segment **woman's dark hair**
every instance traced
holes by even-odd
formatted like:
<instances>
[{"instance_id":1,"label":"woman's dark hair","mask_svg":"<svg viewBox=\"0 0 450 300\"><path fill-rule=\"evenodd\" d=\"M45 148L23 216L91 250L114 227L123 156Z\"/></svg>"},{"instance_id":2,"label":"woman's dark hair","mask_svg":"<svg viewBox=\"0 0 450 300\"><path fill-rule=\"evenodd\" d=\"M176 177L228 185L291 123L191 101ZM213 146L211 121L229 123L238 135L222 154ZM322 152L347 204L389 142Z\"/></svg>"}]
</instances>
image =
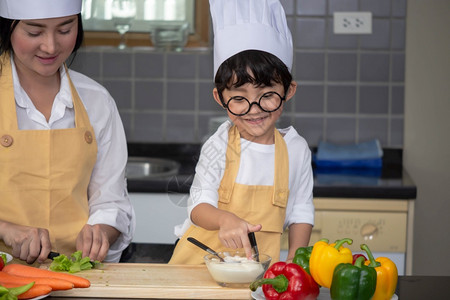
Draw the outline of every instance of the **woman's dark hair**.
<instances>
[{"instance_id":1,"label":"woman's dark hair","mask_svg":"<svg viewBox=\"0 0 450 300\"><path fill-rule=\"evenodd\" d=\"M236 54L225 61L219 67L215 77L215 86L217 89L222 103L225 103L221 92L232 87L239 87L247 83L259 86L272 86L274 82L283 85L285 93L286 93L292 81L292 76L287 67L279 58L267 52L256 50L246 50Z\"/></svg>"},{"instance_id":2,"label":"woman's dark hair","mask_svg":"<svg viewBox=\"0 0 450 300\"><path fill-rule=\"evenodd\" d=\"M4 54L3 53L8 51L12 49L11 41L11 37L12 33L17 25L19 21L0 17L0 54Z\"/></svg>"},{"instance_id":3,"label":"woman's dark hair","mask_svg":"<svg viewBox=\"0 0 450 300\"><path fill-rule=\"evenodd\" d=\"M12 50L11 40L11 36L13 32L20 20L16 20L0 17L0 54L7 52ZM81 46L83 42L84 34L82 23L81 13L77 14L78 22L78 32L75 45L72 54L72 61L77 51Z\"/></svg>"}]
</instances>

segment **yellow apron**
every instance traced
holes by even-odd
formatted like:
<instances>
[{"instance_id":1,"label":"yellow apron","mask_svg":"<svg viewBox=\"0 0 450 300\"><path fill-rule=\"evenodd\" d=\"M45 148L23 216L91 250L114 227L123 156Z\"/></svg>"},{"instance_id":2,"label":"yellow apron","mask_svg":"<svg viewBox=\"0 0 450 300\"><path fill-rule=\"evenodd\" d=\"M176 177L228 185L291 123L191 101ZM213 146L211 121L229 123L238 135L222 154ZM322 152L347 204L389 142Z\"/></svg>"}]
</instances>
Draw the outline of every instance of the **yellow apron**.
<instances>
[{"instance_id":1,"label":"yellow apron","mask_svg":"<svg viewBox=\"0 0 450 300\"><path fill-rule=\"evenodd\" d=\"M236 178L239 170L240 160L240 135L235 125L229 131L228 145L226 155L226 165L224 173L219 189L219 199L218 208L232 212L241 218L252 224L262 224L262 230L255 233L259 251L272 256L272 263L279 261L280 249L280 238L283 231L286 209L289 192L289 163L286 143L280 133L275 128L275 163L274 186L248 185L236 183ZM187 237L193 237L204 243L216 251L222 251L233 250L223 246L218 237L218 231L211 231L192 225L177 243L170 264L204 264L203 257L208 253L187 241Z\"/></svg>"},{"instance_id":2,"label":"yellow apron","mask_svg":"<svg viewBox=\"0 0 450 300\"><path fill-rule=\"evenodd\" d=\"M69 80L75 112L75 128L52 130L19 130L17 120L11 67L9 55L2 55L0 59L2 66L0 76L0 195L1 202L0 220L6 221L17 224L48 229L53 250L67 255L75 251L76 241L77 236L89 218L89 211L87 190L91 174L96 161L97 153L97 145L93 128L90 123L88 115L69 76L67 68L66 73ZM11 253L11 248L7 246L0 239L0 250Z\"/></svg>"}]
</instances>

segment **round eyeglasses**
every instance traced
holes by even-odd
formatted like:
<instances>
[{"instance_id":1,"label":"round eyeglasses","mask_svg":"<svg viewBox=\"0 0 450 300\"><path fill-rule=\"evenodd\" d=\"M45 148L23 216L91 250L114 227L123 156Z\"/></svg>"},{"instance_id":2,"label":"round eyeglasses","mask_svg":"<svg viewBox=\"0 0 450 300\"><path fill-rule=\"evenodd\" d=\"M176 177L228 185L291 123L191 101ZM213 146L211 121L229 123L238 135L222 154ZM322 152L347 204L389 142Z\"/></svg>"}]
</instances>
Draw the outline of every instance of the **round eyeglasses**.
<instances>
[{"instance_id":1,"label":"round eyeglasses","mask_svg":"<svg viewBox=\"0 0 450 300\"><path fill-rule=\"evenodd\" d=\"M285 96L283 97L276 92L272 91L271 92L267 92L262 95L257 102L250 103L248 99L242 96L234 96L229 99L223 106L228 109L230 113L236 116L241 116L246 115L250 111L253 104L256 104L262 111L267 112L273 112L277 110L281 107L282 102L285 100Z\"/></svg>"}]
</instances>

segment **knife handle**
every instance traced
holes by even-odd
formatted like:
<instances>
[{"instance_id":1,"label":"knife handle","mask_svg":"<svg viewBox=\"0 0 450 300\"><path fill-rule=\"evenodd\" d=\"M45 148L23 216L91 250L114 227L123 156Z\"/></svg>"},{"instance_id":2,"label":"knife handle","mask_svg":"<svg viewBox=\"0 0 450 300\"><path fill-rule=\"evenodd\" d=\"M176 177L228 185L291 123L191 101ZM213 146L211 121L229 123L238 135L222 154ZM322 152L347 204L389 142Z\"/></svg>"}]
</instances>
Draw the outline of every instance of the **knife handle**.
<instances>
[{"instance_id":1,"label":"knife handle","mask_svg":"<svg viewBox=\"0 0 450 300\"><path fill-rule=\"evenodd\" d=\"M188 237L187 240L200 248L213 255L217 257L223 262L224 260L217 252L207 246L196 239L192 237Z\"/></svg>"},{"instance_id":2,"label":"knife handle","mask_svg":"<svg viewBox=\"0 0 450 300\"><path fill-rule=\"evenodd\" d=\"M250 232L249 234L248 232L248 236L250 241L251 246L253 247L257 245L256 242L256 238L254 232Z\"/></svg>"},{"instance_id":3,"label":"knife handle","mask_svg":"<svg viewBox=\"0 0 450 300\"><path fill-rule=\"evenodd\" d=\"M49 259L53 260L55 257L60 256L60 253L55 252L51 251L48 255L48 259Z\"/></svg>"},{"instance_id":4,"label":"knife handle","mask_svg":"<svg viewBox=\"0 0 450 300\"><path fill-rule=\"evenodd\" d=\"M251 246L254 251L255 258L258 263L259 261L259 251L257 245L256 238L254 232L249 232L248 235Z\"/></svg>"}]
</instances>

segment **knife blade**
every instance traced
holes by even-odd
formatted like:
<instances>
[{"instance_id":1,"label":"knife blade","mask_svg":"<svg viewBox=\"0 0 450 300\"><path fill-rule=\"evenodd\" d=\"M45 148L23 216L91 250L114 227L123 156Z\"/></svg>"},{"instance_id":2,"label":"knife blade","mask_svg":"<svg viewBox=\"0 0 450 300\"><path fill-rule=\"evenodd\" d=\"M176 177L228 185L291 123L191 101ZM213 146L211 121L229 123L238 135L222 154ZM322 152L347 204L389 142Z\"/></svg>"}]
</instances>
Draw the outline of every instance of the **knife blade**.
<instances>
[{"instance_id":1,"label":"knife blade","mask_svg":"<svg viewBox=\"0 0 450 300\"><path fill-rule=\"evenodd\" d=\"M248 235L252 249L253 249L255 258L258 263L259 261L259 251L257 245L256 238L254 232L249 232Z\"/></svg>"}]
</instances>

